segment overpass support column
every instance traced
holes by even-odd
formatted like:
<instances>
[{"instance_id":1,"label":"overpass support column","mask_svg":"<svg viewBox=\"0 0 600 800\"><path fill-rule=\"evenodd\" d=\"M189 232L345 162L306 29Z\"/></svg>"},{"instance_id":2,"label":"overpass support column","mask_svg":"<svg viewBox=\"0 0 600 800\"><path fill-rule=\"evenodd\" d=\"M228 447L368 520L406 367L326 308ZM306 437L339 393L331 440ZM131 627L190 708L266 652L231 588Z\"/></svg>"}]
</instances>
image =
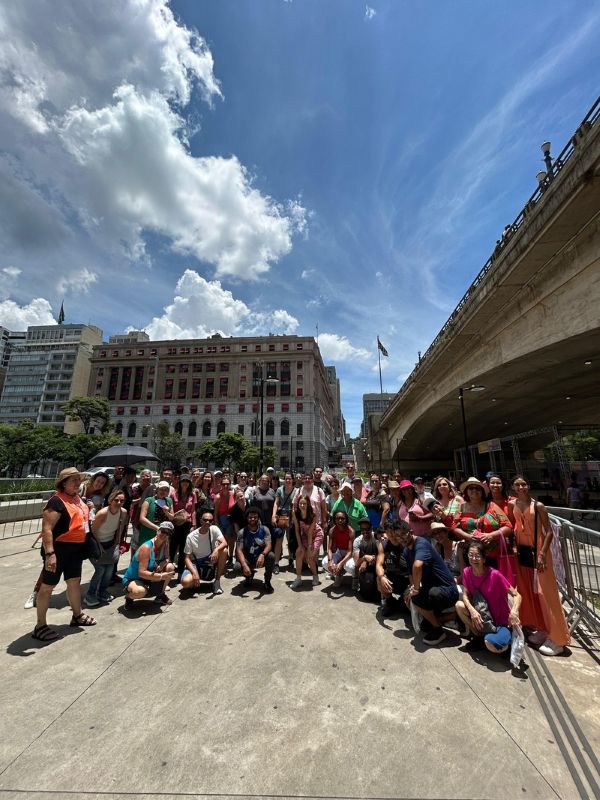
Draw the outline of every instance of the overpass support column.
<instances>
[{"instance_id":1,"label":"overpass support column","mask_svg":"<svg viewBox=\"0 0 600 800\"><path fill-rule=\"evenodd\" d=\"M514 437L511 442L515 467L515 473L518 475L522 474L523 471L518 440Z\"/></svg>"}]
</instances>

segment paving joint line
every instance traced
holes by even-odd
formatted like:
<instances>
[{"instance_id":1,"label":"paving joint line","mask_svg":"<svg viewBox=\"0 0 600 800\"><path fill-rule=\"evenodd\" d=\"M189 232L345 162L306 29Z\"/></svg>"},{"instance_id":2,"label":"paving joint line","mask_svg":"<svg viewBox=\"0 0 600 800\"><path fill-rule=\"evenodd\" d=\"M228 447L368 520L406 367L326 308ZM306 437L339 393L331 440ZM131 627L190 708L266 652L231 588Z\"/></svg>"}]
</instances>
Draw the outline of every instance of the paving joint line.
<instances>
[{"instance_id":1,"label":"paving joint line","mask_svg":"<svg viewBox=\"0 0 600 800\"><path fill-rule=\"evenodd\" d=\"M113 797L118 796L136 797L197 798L207 797L226 800L230 798L236 798L252 800L283 800L287 798L291 800L425 800L422 796L385 796L325 795L289 794L275 794L271 793L249 794L245 793L189 792L182 791L176 792L152 791L146 792L126 790L122 791L114 790L102 790L98 791L88 790L81 791L71 790L32 790L0 788L0 795L6 792L25 794L30 797L36 794L46 795L59 793L66 796L75 795L80 797L91 796ZM463 797L458 797L453 800L485 800L485 798ZM440 795L433 798L425 798L429 800L447 800L447 795Z\"/></svg>"},{"instance_id":2,"label":"paving joint line","mask_svg":"<svg viewBox=\"0 0 600 800\"><path fill-rule=\"evenodd\" d=\"M498 724L517 748L555 795L560 800L560 795L537 766L527 754L481 697L451 661L442 649L441 652L447 662L463 681L474 695Z\"/></svg>"},{"instance_id":3,"label":"paving joint line","mask_svg":"<svg viewBox=\"0 0 600 800\"><path fill-rule=\"evenodd\" d=\"M134 645L138 640L161 616L154 616L141 632L130 642L125 647L110 664L109 664L52 720L44 727L42 731L23 748L0 772L0 777L34 744L90 689L93 685L111 669L130 647ZM2 792L7 791L0 788ZM23 791L21 790L11 790L14 791Z\"/></svg>"}]
</instances>

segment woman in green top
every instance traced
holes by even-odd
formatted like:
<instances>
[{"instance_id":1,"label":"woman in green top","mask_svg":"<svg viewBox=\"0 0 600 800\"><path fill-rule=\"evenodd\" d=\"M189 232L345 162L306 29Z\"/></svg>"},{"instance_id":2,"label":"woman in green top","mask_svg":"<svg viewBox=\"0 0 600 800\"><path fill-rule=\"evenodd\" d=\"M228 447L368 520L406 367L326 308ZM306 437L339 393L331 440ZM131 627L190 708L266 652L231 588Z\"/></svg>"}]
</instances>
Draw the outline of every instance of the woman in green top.
<instances>
[{"instance_id":1,"label":"woman in green top","mask_svg":"<svg viewBox=\"0 0 600 800\"><path fill-rule=\"evenodd\" d=\"M140 532L139 535L138 547L153 538L158 530L161 522L167 521L173 522L173 499L169 496L170 486L167 481L160 481L157 486L156 495L153 497L149 497L143 502L140 514L139 527Z\"/></svg>"},{"instance_id":2,"label":"woman in green top","mask_svg":"<svg viewBox=\"0 0 600 800\"><path fill-rule=\"evenodd\" d=\"M340 492L341 496L334 505L331 513L333 518L338 509L344 511L348 516L349 524L356 533L359 529L359 520L368 516L365 508L362 502L353 497L353 489L350 484L346 483L341 486Z\"/></svg>"}]
</instances>

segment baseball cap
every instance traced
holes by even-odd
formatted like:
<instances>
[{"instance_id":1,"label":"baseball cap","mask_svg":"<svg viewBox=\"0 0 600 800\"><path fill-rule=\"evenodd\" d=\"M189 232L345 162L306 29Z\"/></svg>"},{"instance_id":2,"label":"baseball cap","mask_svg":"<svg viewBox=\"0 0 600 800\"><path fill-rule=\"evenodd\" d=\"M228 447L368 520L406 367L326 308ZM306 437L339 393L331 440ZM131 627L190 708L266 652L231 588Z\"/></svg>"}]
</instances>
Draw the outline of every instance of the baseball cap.
<instances>
[{"instance_id":1,"label":"baseball cap","mask_svg":"<svg viewBox=\"0 0 600 800\"><path fill-rule=\"evenodd\" d=\"M169 521L162 521L159 526L159 530L167 531L171 534L174 530L174 525Z\"/></svg>"},{"instance_id":2,"label":"baseball cap","mask_svg":"<svg viewBox=\"0 0 600 800\"><path fill-rule=\"evenodd\" d=\"M157 489L170 489L170 484L166 481L159 481L159 483L157 485Z\"/></svg>"}]
</instances>

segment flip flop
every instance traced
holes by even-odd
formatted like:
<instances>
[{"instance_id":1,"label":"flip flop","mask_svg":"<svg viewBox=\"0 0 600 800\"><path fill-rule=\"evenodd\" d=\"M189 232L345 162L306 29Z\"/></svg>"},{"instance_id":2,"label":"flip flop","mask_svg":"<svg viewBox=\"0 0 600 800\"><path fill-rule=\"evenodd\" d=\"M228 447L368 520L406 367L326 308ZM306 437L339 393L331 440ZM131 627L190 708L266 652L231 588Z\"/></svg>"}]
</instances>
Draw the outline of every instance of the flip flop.
<instances>
[{"instance_id":1,"label":"flip flop","mask_svg":"<svg viewBox=\"0 0 600 800\"><path fill-rule=\"evenodd\" d=\"M60 634L54 630L50 628L45 623L44 625L36 626L32 634L32 638L39 641L44 642L51 642L61 638Z\"/></svg>"},{"instance_id":2,"label":"flip flop","mask_svg":"<svg viewBox=\"0 0 600 800\"><path fill-rule=\"evenodd\" d=\"M87 627L96 625L97 621L92 617L82 612L77 616L73 615L70 625L72 627Z\"/></svg>"}]
</instances>

